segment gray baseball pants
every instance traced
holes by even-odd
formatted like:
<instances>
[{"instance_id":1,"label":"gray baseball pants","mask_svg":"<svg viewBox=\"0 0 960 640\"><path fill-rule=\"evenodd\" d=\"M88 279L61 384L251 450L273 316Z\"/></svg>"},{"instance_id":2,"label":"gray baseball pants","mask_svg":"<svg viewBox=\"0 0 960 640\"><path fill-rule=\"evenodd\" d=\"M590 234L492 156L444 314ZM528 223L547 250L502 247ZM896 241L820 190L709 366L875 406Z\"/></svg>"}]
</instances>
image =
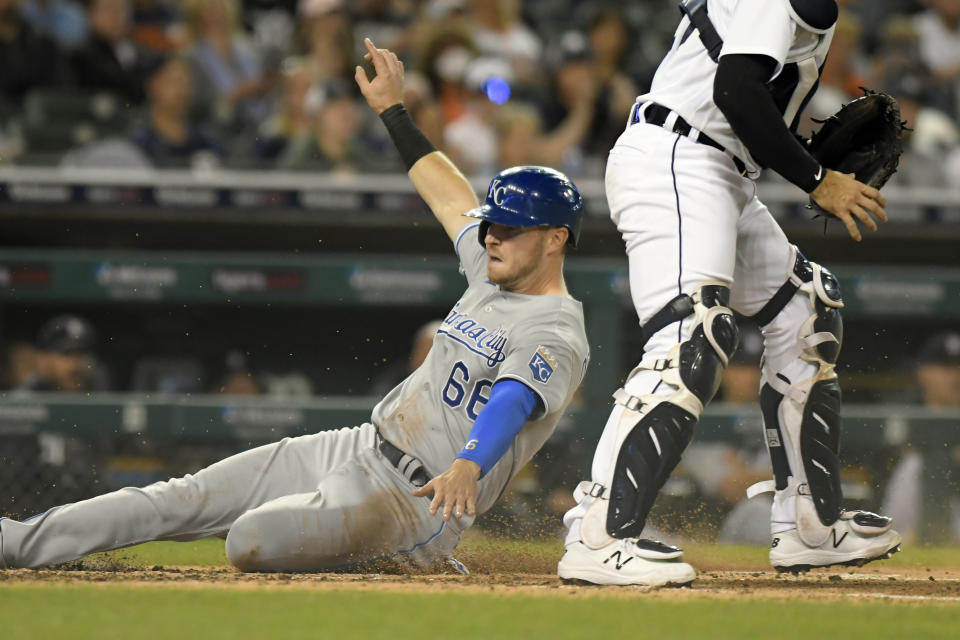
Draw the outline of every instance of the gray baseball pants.
<instances>
[{"instance_id":1,"label":"gray baseball pants","mask_svg":"<svg viewBox=\"0 0 960 640\"><path fill-rule=\"evenodd\" d=\"M243 571L314 571L345 568L359 562L397 555L417 566L431 566L451 553L470 520L445 522L428 512L430 499L411 496L413 486L377 450L375 428L370 423L357 427L286 439L229 457L196 473L139 488L130 487L76 503L56 507L24 522L0 519L0 549L4 566L34 568L76 559L86 555L155 540L189 541L213 535L226 535L226 552L229 562Z\"/></svg>"}]
</instances>

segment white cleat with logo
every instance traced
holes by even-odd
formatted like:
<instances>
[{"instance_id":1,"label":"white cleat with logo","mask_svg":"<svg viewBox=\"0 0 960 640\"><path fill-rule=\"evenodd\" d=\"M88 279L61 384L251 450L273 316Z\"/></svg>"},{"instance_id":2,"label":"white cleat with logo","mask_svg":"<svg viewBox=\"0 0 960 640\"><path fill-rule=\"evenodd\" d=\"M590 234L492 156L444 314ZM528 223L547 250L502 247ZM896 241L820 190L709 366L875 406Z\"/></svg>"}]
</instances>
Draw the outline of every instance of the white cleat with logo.
<instances>
[{"instance_id":1,"label":"white cleat with logo","mask_svg":"<svg viewBox=\"0 0 960 640\"><path fill-rule=\"evenodd\" d=\"M890 528L891 519L862 511L845 511L830 529L825 540L817 546L811 546L804 542L796 529L774 534L771 545L770 562L777 571L805 572L813 568L836 565L859 566L875 560L886 558L900 550L901 536Z\"/></svg>"},{"instance_id":2,"label":"white cleat with logo","mask_svg":"<svg viewBox=\"0 0 960 640\"><path fill-rule=\"evenodd\" d=\"M682 561L682 550L653 540L616 539L601 548L593 549L580 542L568 545L558 565L558 576L566 582L583 582L599 585L632 585L658 587L663 586L686 586L696 578L696 572L690 565Z\"/></svg>"}]
</instances>

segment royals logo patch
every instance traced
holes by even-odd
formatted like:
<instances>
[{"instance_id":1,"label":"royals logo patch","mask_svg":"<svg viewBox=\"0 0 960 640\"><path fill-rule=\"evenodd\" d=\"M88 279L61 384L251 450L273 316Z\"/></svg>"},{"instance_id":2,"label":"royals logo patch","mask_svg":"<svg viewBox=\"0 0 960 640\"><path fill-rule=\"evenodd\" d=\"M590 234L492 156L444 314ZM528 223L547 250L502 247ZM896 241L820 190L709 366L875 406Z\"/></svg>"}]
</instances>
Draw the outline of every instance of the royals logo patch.
<instances>
[{"instance_id":1,"label":"royals logo patch","mask_svg":"<svg viewBox=\"0 0 960 640\"><path fill-rule=\"evenodd\" d=\"M535 380L541 383L546 383L553 374L557 367L556 362L545 347L539 346L529 363L529 366Z\"/></svg>"}]
</instances>

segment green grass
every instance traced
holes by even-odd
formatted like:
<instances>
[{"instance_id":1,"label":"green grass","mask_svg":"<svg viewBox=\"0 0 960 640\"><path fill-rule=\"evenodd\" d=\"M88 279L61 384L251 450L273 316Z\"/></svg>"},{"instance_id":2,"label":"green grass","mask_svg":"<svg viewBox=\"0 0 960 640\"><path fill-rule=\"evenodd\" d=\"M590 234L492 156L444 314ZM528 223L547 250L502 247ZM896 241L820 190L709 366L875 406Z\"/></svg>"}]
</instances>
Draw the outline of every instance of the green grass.
<instances>
[{"instance_id":1,"label":"green grass","mask_svg":"<svg viewBox=\"0 0 960 640\"><path fill-rule=\"evenodd\" d=\"M648 638L709 638L737 640L764 635L782 640L868 635L872 638L960 638L960 608L954 603L842 598L834 601L770 598L700 598L692 591L675 600L656 592L598 589L574 590L543 588L542 592L468 591L389 591L327 584L324 589L304 589L271 582L220 588L216 585L155 585L112 582L65 583L0 581L0 616L3 638L97 638L110 639L197 638L203 640L249 638L372 638L388 640L445 638L490 640L498 638L598 638L602 640L633 636ZM185 543L157 542L103 554L93 560L108 566L226 565L222 540L210 539ZM535 565L552 566L563 549L558 541L519 542L473 538L465 540L458 555L468 558L502 558L505 570L519 554ZM687 557L693 562L733 568L765 562L765 548L690 544ZM886 563L892 566L960 568L960 548L909 548Z\"/></svg>"},{"instance_id":2,"label":"green grass","mask_svg":"<svg viewBox=\"0 0 960 640\"><path fill-rule=\"evenodd\" d=\"M885 565L900 567L906 566L929 567L945 567L960 568L960 547L951 547L905 546L902 551L892 556L889 560L884 560Z\"/></svg>"},{"instance_id":3,"label":"green grass","mask_svg":"<svg viewBox=\"0 0 960 640\"><path fill-rule=\"evenodd\" d=\"M183 565L206 566L227 566L222 539L212 538L191 542L154 542L95 556L94 559L109 559L136 566L176 566ZM548 566L558 560L563 550L561 543L554 541L527 541L521 542L497 539L468 538L461 544L456 555L465 561L479 557L487 558L503 557L505 565L518 556L522 556L527 564ZM686 559L696 566L722 567L736 569L748 566L766 568L767 548L754 546L714 545L697 543L685 546ZM908 547L884 562L881 566L898 567L939 567L960 568L960 547Z\"/></svg>"},{"instance_id":4,"label":"green grass","mask_svg":"<svg viewBox=\"0 0 960 640\"><path fill-rule=\"evenodd\" d=\"M123 564L135 566L228 566L224 550L224 541L218 537L188 542L151 542L115 551L91 556L90 561L94 563L111 559Z\"/></svg>"},{"instance_id":5,"label":"green grass","mask_svg":"<svg viewBox=\"0 0 960 640\"><path fill-rule=\"evenodd\" d=\"M737 569L747 566L754 566L760 568L769 568L767 547L739 545L718 545L699 543L684 545L686 560L696 566L708 566L716 568ZM960 546L946 547L911 546L907 545L889 559L869 566L876 567L908 567L953 568L960 569Z\"/></svg>"},{"instance_id":6,"label":"green grass","mask_svg":"<svg viewBox=\"0 0 960 640\"><path fill-rule=\"evenodd\" d=\"M357 590L323 591L284 589L218 590L214 587L177 589L108 585L0 587L0 613L5 637L134 639L147 638L196 638L204 640L247 638L372 638L392 640L442 638L550 638L708 638L741 640L763 634L782 640L822 637L925 638L956 638L959 610L954 606L923 606L898 602L841 602L701 600L670 602L654 598L605 597L601 590L594 596L463 593L411 594Z\"/></svg>"}]
</instances>

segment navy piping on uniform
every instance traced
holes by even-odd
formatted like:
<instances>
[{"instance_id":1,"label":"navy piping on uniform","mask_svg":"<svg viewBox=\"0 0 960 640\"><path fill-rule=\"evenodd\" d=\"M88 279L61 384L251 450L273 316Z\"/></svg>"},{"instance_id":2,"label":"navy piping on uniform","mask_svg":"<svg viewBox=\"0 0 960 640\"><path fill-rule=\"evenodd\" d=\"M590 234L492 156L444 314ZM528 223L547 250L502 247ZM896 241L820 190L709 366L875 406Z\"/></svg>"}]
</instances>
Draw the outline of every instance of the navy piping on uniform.
<instances>
[{"instance_id":1,"label":"navy piping on uniform","mask_svg":"<svg viewBox=\"0 0 960 640\"><path fill-rule=\"evenodd\" d=\"M464 235L470 230L478 227L480 223L475 223L473 224L469 224L463 227L458 234L454 243L455 252L458 258L460 258L459 244Z\"/></svg>"},{"instance_id":2,"label":"navy piping on uniform","mask_svg":"<svg viewBox=\"0 0 960 640\"><path fill-rule=\"evenodd\" d=\"M446 522L442 522L439 530L433 534L425 541L416 544L408 550L399 549L397 553L407 554L411 553L420 547L430 543L432 541L442 532L445 526Z\"/></svg>"},{"instance_id":3,"label":"navy piping on uniform","mask_svg":"<svg viewBox=\"0 0 960 640\"><path fill-rule=\"evenodd\" d=\"M677 289L677 295L682 294L681 282L682 276L682 258L683 254L682 233L682 218L680 208L679 194L675 169L676 150L681 136L678 134L673 146L671 157L671 169L672 179L675 196L678 228L678 266ZM682 341L682 329L683 319L681 319L678 326L678 343Z\"/></svg>"}]
</instances>

